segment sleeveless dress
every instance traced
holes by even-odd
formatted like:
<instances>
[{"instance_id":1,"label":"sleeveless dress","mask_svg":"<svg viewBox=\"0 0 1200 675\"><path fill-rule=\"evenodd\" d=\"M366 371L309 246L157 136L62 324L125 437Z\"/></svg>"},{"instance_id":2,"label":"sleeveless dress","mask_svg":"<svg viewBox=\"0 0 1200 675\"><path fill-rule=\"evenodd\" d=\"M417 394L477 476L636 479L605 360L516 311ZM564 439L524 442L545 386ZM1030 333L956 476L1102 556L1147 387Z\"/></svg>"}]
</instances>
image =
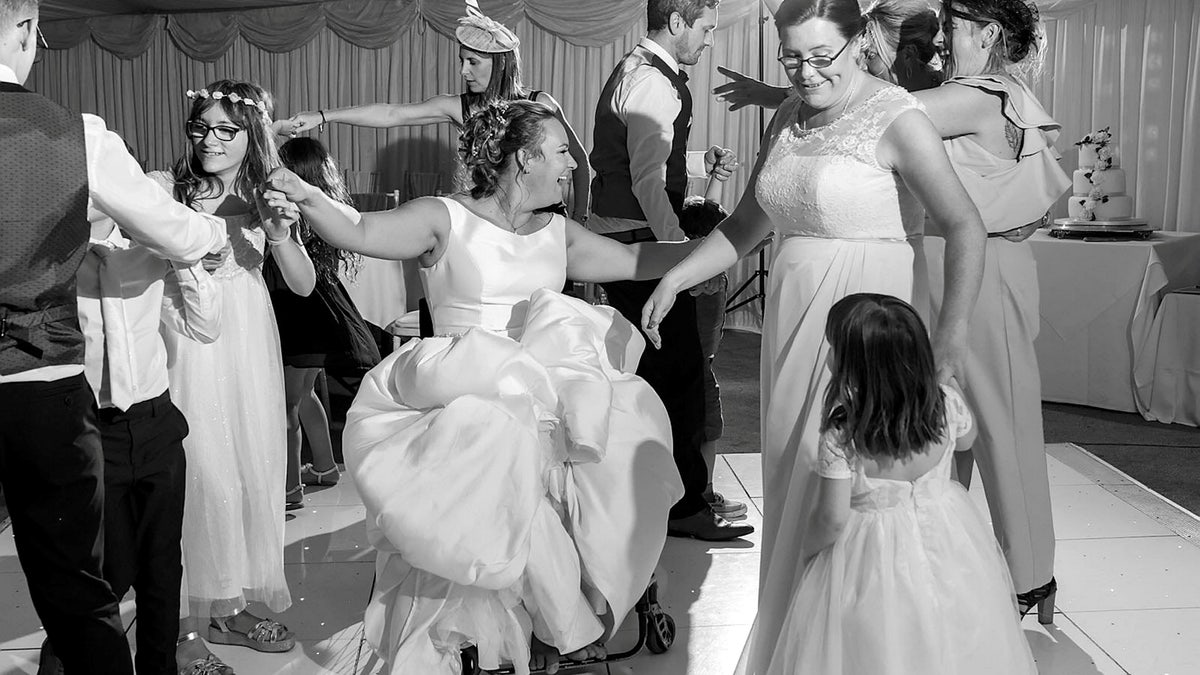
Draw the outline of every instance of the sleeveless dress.
<instances>
[{"instance_id":1,"label":"sleeveless dress","mask_svg":"<svg viewBox=\"0 0 1200 675\"><path fill-rule=\"evenodd\" d=\"M519 673L528 673L530 632L565 653L595 641L605 632L597 616L607 603L618 626L647 585L665 542L667 513L683 491L671 454L669 421L661 401L634 371L645 344L636 329L614 310L560 295L566 272L566 221L559 215L538 232L518 236L484 220L453 199L438 197L450 214L450 235L440 261L421 271L437 337L410 341L368 373L348 414L343 446L346 460L367 509L368 537L378 552L375 587L364 620L367 638L393 674L459 674L461 647L476 645L481 667L491 670L510 660Z\"/></svg>"},{"instance_id":2,"label":"sleeveless dress","mask_svg":"<svg viewBox=\"0 0 1200 675\"><path fill-rule=\"evenodd\" d=\"M816 473L825 478L851 480L851 513L839 538L810 561L794 595L772 660L765 672L771 675L821 674L904 675L1036 675L1037 669L1017 615L1012 583L996 540L965 489L949 477L956 439L972 430L971 414L959 394L945 386L946 438L923 451L941 457L936 466L912 482L868 477L861 462L835 431L821 436Z\"/></svg>"},{"instance_id":3,"label":"sleeveless dress","mask_svg":"<svg viewBox=\"0 0 1200 675\"><path fill-rule=\"evenodd\" d=\"M1053 575L1055 543L1043 432L1040 377L1034 344L1040 325L1037 265L1030 243L989 236L986 246L983 283L969 323L968 349L961 383L968 403L977 415L979 435L972 449L986 493L992 523L1019 592L1045 585ZM944 141L952 166L977 207L988 232L1002 232L1039 220L1071 185L1053 146L1059 127L1025 87L1004 77L955 77L942 86L970 86L998 96L1003 116L1019 128L1024 136L1018 158L999 158L967 136ZM943 292L942 270L943 248L941 239L929 238L931 310L935 317L940 311Z\"/></svg>"},{"instance_id":4,"label":"sleeveless dress","mask_svg":"<svg viewBox=\"0 0 1200 675\"><path fill-rule=\"evenodd\" d=\"M774 225L777 240L768 278L767 305L763 321L761 362L764 513L758 612L737 672L752 675L763 673L780 636L781 625L802 571L798 566L804 527L813 504L821 403L830 378L824 332L828 310L839 299L857 292L885 293L912 302L915 272L924 279L920 242L924 213L899 176L879 166L874 155L881 136L898 116L922 105L902 88L887 85L828 125L805 131L796 121L801 99L794 93L780 108L772 124L768 152L756 186L757 200Z\"/></svg>"},{"instance_id":5,"label":"sleeveless dress","mask_svg":"<svg viewBox=\"0 0 1200 675\"><path fill-rule=\"evenodd\" d=\"M254 214L225 216L232 252L211 274L222 292L221 334L214 343L204 344L178 336L172 330L161 330L167 346L171 398L187 418L190 430L183 443L188 465L182 541L184 573L181 595L193 616L228 616L244 608L248 602L262 602L274 612L284 611L292 603L284 574L284 489L286 462L286 430L283 377L279 335L262 271L266 237Z\"/></svg>"}]
</instances>

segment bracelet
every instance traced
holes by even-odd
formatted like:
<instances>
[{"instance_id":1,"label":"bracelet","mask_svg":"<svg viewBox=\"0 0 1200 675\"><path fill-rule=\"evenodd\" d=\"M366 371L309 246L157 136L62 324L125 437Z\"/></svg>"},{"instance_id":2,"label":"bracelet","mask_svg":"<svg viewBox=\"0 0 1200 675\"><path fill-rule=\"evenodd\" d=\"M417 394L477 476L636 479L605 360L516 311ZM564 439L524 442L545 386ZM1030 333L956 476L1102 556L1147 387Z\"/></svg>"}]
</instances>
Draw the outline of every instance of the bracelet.
<instances>
[{"instance_id":1,"label":"bracelet","mask_svg":"<svg viewBox=\"0 0 1200 675\"><path fill-rule=\"evenodd\" d=\"M277 240L273 239L268 236L266 238L268 244L272 246L276 246L281 245L286 242L291 240L291 236L285 236Z\"/></svg>"},{"instance_id":2,"label":"bracelet","mask_svg":"<svg viewBox=\"0 0 1200 675\"><path fill-rule=\"evenodd\" d=\"M321 124L318 127L318 132L322 132L328 121L325 114L323 110L318 110L322 120Z\"/></svg>"}]
</instances>

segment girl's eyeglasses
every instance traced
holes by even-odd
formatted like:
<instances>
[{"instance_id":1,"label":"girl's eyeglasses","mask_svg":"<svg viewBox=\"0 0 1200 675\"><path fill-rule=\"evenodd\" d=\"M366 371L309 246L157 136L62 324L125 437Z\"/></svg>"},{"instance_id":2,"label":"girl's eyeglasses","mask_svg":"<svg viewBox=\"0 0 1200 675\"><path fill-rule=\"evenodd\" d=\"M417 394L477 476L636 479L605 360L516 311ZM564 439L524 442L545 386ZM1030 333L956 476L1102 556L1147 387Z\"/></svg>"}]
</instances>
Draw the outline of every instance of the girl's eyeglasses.
<instances>
[{"instance_id":1,"label":"girl's eyeglasses","mask_svg":"<svg viewBox=\"0 0 1200 675\"><path fill-rule=\"evenodd\" d=\"M185 132L188 137L197 140L202 140L206 138L210 132L219 140L227 142L233 140L239 132L244 130L240 127L229 125L223 125L211 126L199 121L188 121L185 127Z\"/></svg>"},{"instance_id":2,"label":"girl's eyeglasses","mask_svg":"<svg viewBox=\"0 0 1200 675\"><path fill-rule=\"evenodd\" d=\"M793 55L781 55L776 58L787 70L795 70L801 68L804 63L808 63L812 67L816 69L822 69L830 67L840 56L846 49L853 40L853 38L845 43L842 48L832 55L819 55L810 57L806 59ZM782 45L779 50L782 51Z\"/></svg>"}]
</instances>

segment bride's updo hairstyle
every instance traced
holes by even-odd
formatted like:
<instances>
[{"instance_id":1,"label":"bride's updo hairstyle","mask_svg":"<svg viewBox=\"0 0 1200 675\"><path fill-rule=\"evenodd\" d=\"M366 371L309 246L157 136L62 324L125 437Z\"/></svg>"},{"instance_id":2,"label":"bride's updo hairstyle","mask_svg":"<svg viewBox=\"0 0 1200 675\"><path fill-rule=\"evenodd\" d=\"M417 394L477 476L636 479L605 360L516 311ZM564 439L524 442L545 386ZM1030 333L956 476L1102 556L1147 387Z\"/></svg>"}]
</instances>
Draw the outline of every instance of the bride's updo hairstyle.
<instances>
[{"instance_id":1,"label":"bride's updo hairstyle","mask_svg":"<svg viewBox=\"0 0 1200 675\"><path fill-rule=\"evenodd\" d=\"M836 25L839 33L845 40L850 40L864 32L866 22L857 0L784 0L777 11L774 18L778 30L800 25L811 19L824 19Z\"/></svg>"},{"instance_id":2,"label":"bride's updo hairstyle","mask_svg":"<svg viewBox=\"0 0 1200 675\"><path fill-rule=\"evenodd\" d=\"M947 45L951 43L949 21L955 17L972 22L981 27L993 22L1000 27L1002 36L992 47L987 66L989 70L1001 71L1015 65L1032 64L1035 71L1040 63L1040 48L1042 36L1038 10L1032 3L1025 0L945 0L943 13L946 21ZM950 58L952 63L954 56L951 52Z\"/></svg>"},{"instance_id":3,"label":"bride's updo hairstyle","mask_svg":"<svg viewBox=\"0 0 1200 675\"><path fill-rule=\"evenodd\" d=\"M458 149L468 177L470 195L476 199L488 197L501 190L501 178L514 162L518 150L525 149L532 156L541 157L541 145L545 136L543 126L545 121L556 118L553 110L545 104L526 100L492 102L465 120Z\"/></svg>"}]
</instances>

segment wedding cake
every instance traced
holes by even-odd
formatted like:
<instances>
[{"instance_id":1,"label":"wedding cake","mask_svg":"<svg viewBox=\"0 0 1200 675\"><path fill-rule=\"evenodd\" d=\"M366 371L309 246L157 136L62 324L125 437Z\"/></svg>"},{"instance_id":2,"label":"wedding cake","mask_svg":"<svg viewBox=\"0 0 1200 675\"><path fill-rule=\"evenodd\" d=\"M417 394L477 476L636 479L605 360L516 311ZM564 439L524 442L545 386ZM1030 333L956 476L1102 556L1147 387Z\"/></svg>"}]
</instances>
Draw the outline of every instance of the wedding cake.
<instances>
[{"instance_id":1,"label":"wedding cake","mask_svg":"<svg viewBox=\"0 0 1200 675\"><path fill-rule=\"evenodd\" d=\"M1127 193L1127 174L1119 165L1116 149L1109 127L1100 130L1090 133L1075 144L1079 147L1079 168L1073 173L1073 193L1068 202L1068 218L1078 224L1095 223L1117 223L1133 220L1133 199Z\"/></svg>"}]
</instances>

